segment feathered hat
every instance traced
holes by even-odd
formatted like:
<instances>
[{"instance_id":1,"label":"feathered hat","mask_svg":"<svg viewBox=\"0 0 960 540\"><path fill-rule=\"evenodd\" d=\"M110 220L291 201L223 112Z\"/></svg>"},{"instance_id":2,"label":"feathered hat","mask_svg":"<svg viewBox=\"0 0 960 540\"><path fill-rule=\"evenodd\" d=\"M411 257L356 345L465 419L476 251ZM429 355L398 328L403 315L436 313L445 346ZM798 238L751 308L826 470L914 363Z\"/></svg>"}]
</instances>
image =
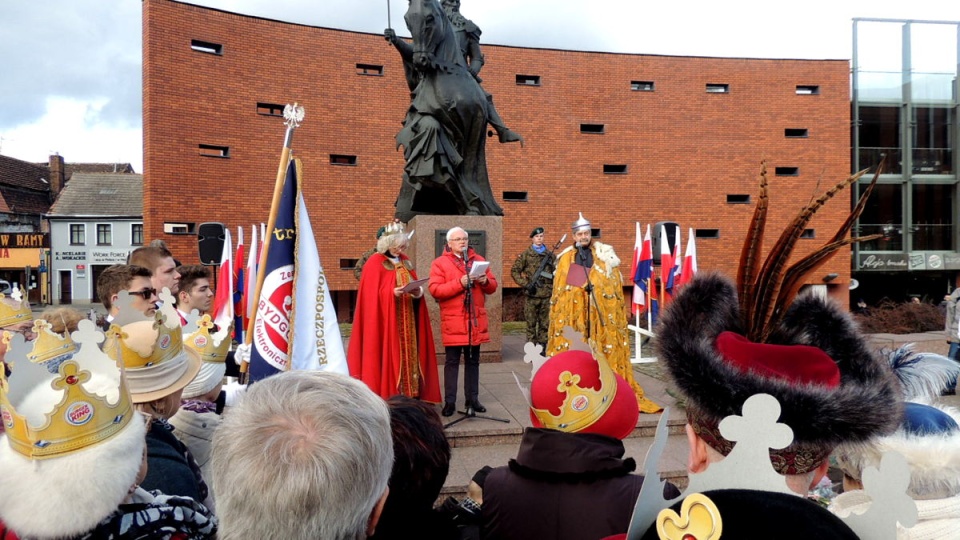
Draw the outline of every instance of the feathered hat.
<instances>
[{"instance_id":1,"label":"feathered hat","mask_svg":"<svg viewBox=\"0 0 960 540\"><path fill-rule=\"evenodd\" d=\"M839 230L822 248L787 267L794 246L814 213L840 190L860 179L865 170L849 177L803 208L781 235L764 261L759 260L767 211L767 181L765 166L761 167L760 194L743 248L736 284L718 274L700 274L684 287L662 316L657 342L659 353L677 387L686 399L688 421L696 433L713 448L726 456L734 445L721 435L717 425L725 417L739 412L746 399L755 394L771 394L782 406L780 421L793 429L793 444L770 453L775 469L782 474L802 474L815 469L841 442L862 441L894 429L900 415L899 390L887 362L871 353L850 317L833 303L808 294L794 301L807 276L825 263L840 247L876 237L856 238L845 237L865 205L881 168Z\"/></svg>"},{"instance_id":2,"label":"feathered hat","mask_svg":"<svg viewBox=\"0 0 960 540\"><path fill-rule=\"evenodd\" d=\"M51 363L33 363L30 357L41 352L18 335L13 338L7 357L14 365L8 381L0 370L0 410L6 431L0 439L0 520L24 537L74 537L88 531L117 508L135 483L142 462L146 428L143 419L134 409L119 365L104 354L97 345L104 339L92 321L82 320L72 337L80 349L50 372Z\"/></svg>"},{"instance_id":3,"label":"feathered hat","mask_svg":"<svg viewBox=\"0 0 960 540\"><path fill-rule=\"evenodd\" d=\"M837 462L845 474L857 480L861 479L863 471L870 467L877 467L883 455L892 451L900 453L906 460L910 470L910 481L908 493L914 500L943 499L960 494L960 409L930 403L946 386L960 374L960 365L946 357L929 353L914 353L908 345L889 352L890 362L901 384L906 399L903 416L895 432L866 442L841 445L836 452Z\"/></svg>"}]
</instances>

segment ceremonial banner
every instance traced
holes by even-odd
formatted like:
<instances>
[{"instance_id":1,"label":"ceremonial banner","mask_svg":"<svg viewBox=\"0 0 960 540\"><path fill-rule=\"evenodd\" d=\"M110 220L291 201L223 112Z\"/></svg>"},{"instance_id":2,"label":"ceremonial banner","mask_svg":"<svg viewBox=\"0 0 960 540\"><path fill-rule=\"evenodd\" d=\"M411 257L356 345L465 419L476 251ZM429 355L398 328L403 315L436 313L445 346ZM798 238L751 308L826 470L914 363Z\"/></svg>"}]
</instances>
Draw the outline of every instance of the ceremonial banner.
<instances>
[{"instance_id":1,"label":"ceremonial banner","mask_svg":"<svg viewBox=\"0 0 960 540\"><path fill-rule=\"evenodd\" d=\"M318 370L348 374L348 367L335 309L323 269L306 207L298 182L297 201L296 265L294 278L293 329L294 340L292 344L291 369ZM297 177L301 171L297 160Z\"/></svg>"},{"instance_id":2,"label":"ceremonial banner","mask_svg":"<svg viewBox=\"0 0 960 540\"><path fill-rule=\"evenodd\" d=\"M296 246L296 222L295 218L297 194L296 169L294 161L290 159L281 195L275 225L269 233L271 237L269 249L261 263L265 265L265 276L257 304L253 326L251 355L249 369L249 381L254 382L288 369L289 361L289 339L290 317L293 301L294 255Z\"/></svg>"}]
</instances>

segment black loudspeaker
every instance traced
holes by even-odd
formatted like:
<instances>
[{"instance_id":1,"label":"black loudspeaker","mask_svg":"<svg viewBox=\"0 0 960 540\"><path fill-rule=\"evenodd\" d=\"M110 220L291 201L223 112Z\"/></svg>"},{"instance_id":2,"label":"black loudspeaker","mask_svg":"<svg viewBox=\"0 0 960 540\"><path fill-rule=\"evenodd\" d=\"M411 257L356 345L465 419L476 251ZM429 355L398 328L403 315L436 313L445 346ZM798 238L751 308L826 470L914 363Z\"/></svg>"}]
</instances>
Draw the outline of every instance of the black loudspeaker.
<instances>
[{"instance_id":1,"label":"black loudspeaker","mask_svg":"<svg viewBox=\"0 0 960 540\"><path fill-rule=\"evenodd\" d=\"M212 222L198 224L198 247L201 264L206 265L219 265L225 241L225 228L222 223Z\"/></svg>"},{"instance_id":2,"label":"black loudspeaker","mask_svg":"<svg viewBox=\"0 0 960 540\"><path fill-rule=\"evenodd\" d=\"M661 262L661 243L660 239L661 227L666 227L667 238L671 252L676 242L676 237L679 227L677 223L668 221L658 222L654 225L654 229L651 233L652 237L652 249L653 261L655 266L660 266ZM682 252L680 255L683 256Z\"/></svg>"}]
</instances>

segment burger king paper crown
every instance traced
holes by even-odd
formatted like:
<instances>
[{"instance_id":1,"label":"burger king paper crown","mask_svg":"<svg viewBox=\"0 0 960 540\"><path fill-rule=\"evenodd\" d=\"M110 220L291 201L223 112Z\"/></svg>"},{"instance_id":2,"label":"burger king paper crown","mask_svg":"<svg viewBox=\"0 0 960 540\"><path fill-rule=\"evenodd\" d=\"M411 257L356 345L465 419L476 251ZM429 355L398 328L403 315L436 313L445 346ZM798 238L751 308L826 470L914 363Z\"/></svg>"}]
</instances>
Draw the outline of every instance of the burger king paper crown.
<instances>
[{"instance_id":1,"label":"burger king paper crown","mask_svg":"<svg viewBox=\"0 0 960 540\"><path fill-rule=\"evenodd\" d=\"M174 299L166 287L159 294L162 304L156 311L152 319L132 306L132 296L125 291L120 291L117 302L120 311L107 331L103 350L113 358L121 361L126 369L138 369L160 365L181 355L183 351L183 335L180 324L180 318L174 306ZM150 352L145 355L131 347L127 343L128 336L122 328L128 324L143 321L153 321L153 327L158 333L157 339Z\"/></svg>"},{"instance_id":2,"label":"burger king paper crown","mask_svg":"<svg viewBox=\"0 0 960 540\"><path fill-rule=\"evenodd\" d=\"M525 361L533 363L533 373L529 389L520 384L521 389L530 405L531 419L535 426L568 432L597 433L621 439L630 433L636 425L639 413L636 399L627 382L614 373L601 353L591 349L573 329L566 328L564 332L571 344L571 349L547 359L539 355L539 347L531 343L527 343Z\"/></svg>"},{"instance_id":3,"label":"burger king paper crown","mask_svg":"<svg viewBox=\"0 0 960 540\"><path fill-rule=\"evenodd\" d=\"M224 363L231 344L231 337L234 325L232 320L229 326L220 329L211 335L211 332L215 326L209 314L199 316L195 309L187 317L187 324L182 328L184 344L200 354L203 362L214 363Z\"/></svg>"},{"instance_id":4,"label":"burger king paper crown","mask_svg":"<svg viewBox=\"0 0 960 540\"><path fill-rule=\"evenodd\" d=\"M101 351L98 344L104 339L91 320L81 320L77 331L72 334L72 339L81 345L78 352L58 365L56 371L52 373L44 366L28 360L38 352L19 335L13 336L6 358L12 365L12 373L8 380L0 371L0 410L10 448L30 459L44 459L60 457L109 439L122 430L133 416L130 396L121 372L121 367ZM97 385L104 395L90 388L92 374L102 381ZM105 391L102 382L104 378L111 383Z\"/></svg>"},{"instance_id":5,"label":"burger king paper crown","mask_svg":"<svg viewBox=\"0 0 960 540\"><path fill-rule=\"evenodd\" d=\"M0 293L0 327L7 327L28 320L32 320L32 313L28 302L22 288L12 289L10 296Z\"/></svg>"}]
</instances>

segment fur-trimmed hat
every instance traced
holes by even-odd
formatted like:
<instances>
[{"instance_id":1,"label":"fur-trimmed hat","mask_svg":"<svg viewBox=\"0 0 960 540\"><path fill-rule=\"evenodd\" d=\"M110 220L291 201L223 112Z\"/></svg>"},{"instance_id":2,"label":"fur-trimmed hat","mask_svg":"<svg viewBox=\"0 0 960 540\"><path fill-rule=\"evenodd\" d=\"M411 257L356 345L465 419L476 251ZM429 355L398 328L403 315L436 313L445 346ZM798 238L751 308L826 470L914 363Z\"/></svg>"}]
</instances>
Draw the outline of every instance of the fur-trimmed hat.
<instances>
[{"instance_id":1,"label":"fur-trimmed hat","mask_svg":"<svg viewBox=\"0 0 960 540\"><path fill-rule=\"evenodd\" d=\"M663 314L658 335L659 355L686 400L690 424L707 443L722 454L728 454L733 444L720 435L717 426L724 417L739 413L744 401L754 394L765 393L774 396L782 406L781 422L791 426L795 442L783 450L770 450L774 466L782 474L801 474L816 468L838 443L864 440L893 429L899 417L899 392L894 377L885 362L869 350L852 320L833 303L808 295L796 300L786 314L781 325L772 332L767 345L760 344L759 356L784 354L777 346L803 346L813 348L800 350L786 370L797 372L812 364L822 365L824 356L832 360L839 373L839 385L792 381L788 376L761 371L749 366L756 361L737 361L724 355L717 347L718 338L725 332L743 333L734 284L718 274L700 274L686 286Z\"/></svg>"}]
</instances>

